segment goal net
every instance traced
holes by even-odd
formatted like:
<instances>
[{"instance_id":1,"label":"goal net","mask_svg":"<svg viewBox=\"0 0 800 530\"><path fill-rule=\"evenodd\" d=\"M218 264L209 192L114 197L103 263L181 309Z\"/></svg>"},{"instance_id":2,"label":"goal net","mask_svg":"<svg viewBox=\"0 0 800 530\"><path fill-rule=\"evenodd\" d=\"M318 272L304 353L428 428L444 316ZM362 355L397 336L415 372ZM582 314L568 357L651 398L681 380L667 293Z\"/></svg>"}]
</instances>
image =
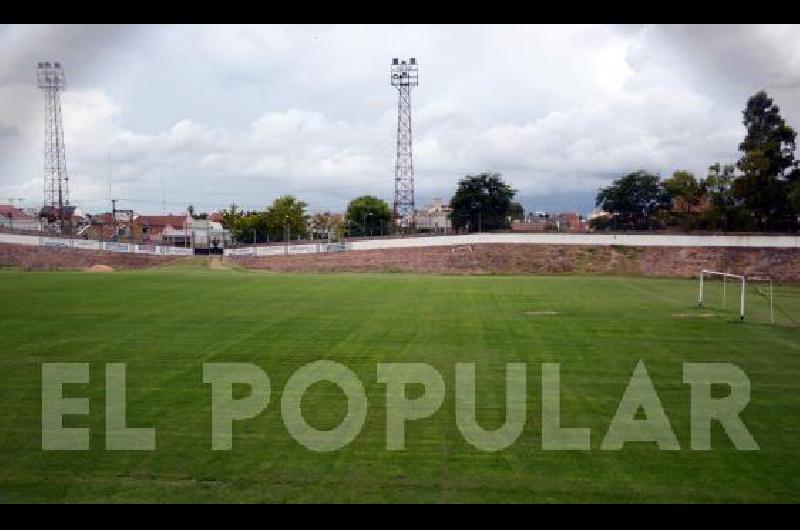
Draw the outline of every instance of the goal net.
<instances>
[{"instance_id":1,"label":"goal net","mask_svg":"<svg viewBox=\"0 0 800 530\"><path fill-rule=\"evenodd\" d=\"M748 276L719 271L701 270L699 279L698 306L715 312L744 320L794 326L800 326L800 287L776 283L768 276Z\"/></svg>"},{"instance_id":2,"label":"goal net","mask_svg":"<svg viewBox=\"0 0 800 530\"><path fill-rule=\"evenodd\" d=\"M741 320L745 319L746 299L746 276L719 271L701 270L699 277L698 307L702 307L714 310L718 312L738 315Z\"/></svg>"}]
</instances>

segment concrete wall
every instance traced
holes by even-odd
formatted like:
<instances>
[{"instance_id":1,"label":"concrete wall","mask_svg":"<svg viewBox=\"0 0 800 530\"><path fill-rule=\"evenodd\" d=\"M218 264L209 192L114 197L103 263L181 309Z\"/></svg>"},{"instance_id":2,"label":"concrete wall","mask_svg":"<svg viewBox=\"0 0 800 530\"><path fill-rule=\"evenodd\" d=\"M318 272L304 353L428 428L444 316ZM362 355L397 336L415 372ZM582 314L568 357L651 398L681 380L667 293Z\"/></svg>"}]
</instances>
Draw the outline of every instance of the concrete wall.
<instances>
[{"instance_id":1,"label":"concrete wall","mask_svg":"<svg viewBox=\"0 0 800 530\"><path fill-rule=\"evenodd\" d=\"M351 244L354 250L366 250L377 249L459 245L485 243L514 244L585 245L601 245L675 247L759 247L782 248L800 248L800 236L772 236L726 235L717 236L703 235L645 234L615 234L539 233L489 233L455 236L419 237L400 239L390 239L355 241Z\"/></svg>"},{"instance_id":2,"label":"concrete wall","mask_svg":"<svg viewBox=\"0 0 800 530\"><path fill-rule=\"evenodd\" d=\"M182 258L176 257L151 255L140 253L106 251L77 248L50 246L40 246L9 244L0 244L0 266L18 267L33 270L81 269L99 265L103 265L115 268L143 268L163 265Z\"/></svg>"},{"instance_id":3,"label":"concrete wall","mask_svg":"<svg viewBox=\"0 0 800 530\"><path fill-rule=\"evenodd\" d=\"M461 274L624 274L669 277L695 277L702 268L771 277L777 281L800 282L800 248L711 247L677 247L659 246L519 244L475 244L467 245L379 249L331 254L225 258L248 267L280 271L315 272L403 272Z\"/></svg>"}]
</instances>

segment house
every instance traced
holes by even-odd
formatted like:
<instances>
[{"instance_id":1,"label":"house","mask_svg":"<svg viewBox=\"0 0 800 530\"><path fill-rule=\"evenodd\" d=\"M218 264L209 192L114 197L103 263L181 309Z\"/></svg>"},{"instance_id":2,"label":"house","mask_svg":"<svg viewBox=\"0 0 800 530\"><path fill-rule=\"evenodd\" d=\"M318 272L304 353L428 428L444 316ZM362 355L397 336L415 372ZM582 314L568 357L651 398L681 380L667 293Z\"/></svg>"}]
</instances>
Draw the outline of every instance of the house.
<instances>
[{"instance_id":1,"label":"house","mask_svg":"<svg viewBox=\"0 0 800 530\"><path fill-rule=\"evenodd\" d=\"M207 249L211 251L220 250L230 245L231 241L230 231L223 228L220 222L213 221L209 219L191 219L184 231L184 236L188 234L193 247L196 249ZM180 234L176 231L171 231L166 237L178 237Z\"/></svg>"},{"instance_id":2,"label":"house","mask_svg":"<svg viewBox=\"0 0 800 530\"><path fill-rule=\"evenodd\" d=\"M430 204L423 207L415 212L415 216L416 226L419 231L426 231L434 233L446 233L452 229L452 225L450 217L452 209L439 198L434 198Z\"/></svg>"},{"instance_id":3,"label":"house","mask_svg":"<svg viewBox=\"0 0 800 530\"><path fill-rule=\"evenodd\" d=\"M34 216L29 215L22 210L11 205L0 205L0 228L11 230L39 230L39 220Z\"/></svg>"},{"instance_id":4,"label":"house","mask_svg":"<svg viewBox=\"0 0 800 530\"><path fill-rule=\"evenodd\" d=\"M584 219L583 216L578 213L568 212L556 214L555 221L558 231L577 232L588 231L588 225Z\"/></svg>"},{"instance_id":5,"label":"house","mask_svg":"<svg viewBox=\"0 0 800 530\"><path fill-rule=\"evenodd\" d=\"M192 247L196 249L220 251L231 244L231 238L230 231L223 228L222 223L209 219L194 219L188 213L184 215L148 216L141 215L136 218L136 223L143 237L147 237L152 242L156 244L184 247Z\"/></svg>"},{"instance_id":6,"label":"house","mask_svg":"<svg viewBox=\"0 0 800 530\"><path fill-rule=\"evenodd\" d=\"M307 227L312 239L329 239L337 236L337 227L343 226L345 222L345 214L336 212L324 212L310 215L308 219Z\"/></svg>"},{"instance_id":7,"label":"house","mask_svg":"<svg viewBox=\"0 0 800 530\"><path fill-rule=\"evenodd\" d=\"M190 226L193 220L188 214L178 215L139 215L134 218L134 228L137 239L145 240L157 243L162 242L162 234L169 229L170 234L175 235L176 231L183 230Z\"/></svg>"},{"instance_id":8,"label":"house","mask_svg":"<svg viewBox=\"0 0 800 530\"><path fill-rule=\"evenodd\" d=\"M88 218L89 227L86 231L86 236L90 239L105 241L118 239L120 235L117 224L113 220L111 211L101 214L89 215Z\"/></svg>"},{"instance_id":9,"label":"house","mask_svg":"<svg viewBox=\"0 0 800 530\"><path fill-rule=\"evenodd\" d=\"M588 224L582 215L578 213L570 212L556 213L552 214L547 212L528 213L524 221L513 221L511 227L512 231L527 232L540 232L549 231L572 232L583 232L588 231Z\"/></svg>"}]
</instances>

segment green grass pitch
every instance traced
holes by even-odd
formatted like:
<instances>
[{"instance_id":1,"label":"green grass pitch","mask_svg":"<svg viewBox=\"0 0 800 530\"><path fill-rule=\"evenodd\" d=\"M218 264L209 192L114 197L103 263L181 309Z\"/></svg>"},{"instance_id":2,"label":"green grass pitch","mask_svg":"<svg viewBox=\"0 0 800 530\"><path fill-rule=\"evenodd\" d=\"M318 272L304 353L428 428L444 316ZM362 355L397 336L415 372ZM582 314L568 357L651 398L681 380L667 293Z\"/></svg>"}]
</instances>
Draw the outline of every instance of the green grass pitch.
<instances>
[{"instance_id":1,"label":"green grass pitch","mask_svg":"<svg viewBox=\"0 0 800 530\"><path fill-rule=\"evenodd\" d=\"M103 273L62 272L54 273L0 271L0 502L800 502L800 329L785 320L800 316L800 298L784 297L778 325L736 321L736 313L694 308L697 281L616 277L429 276L397 274L292 275L180 266L146 271ZM367 420L360 434L346 448L328 453L315 453L291 439L280 417L280 392L295 369L320 358L341 362L358 374L370 399ZM682 362L733 362L751 377L751 400L741 417L761 447L759 451L737 451L719 424L712 426L712 451L689 450L689 386L682 382ZM478 418L485 429L500 427L505 417L505 362L528 363L528 410L525 431L511 447L491 454L469 446L457 428L454 411L454 367L457 362L477 362ZM273 393L268 408L256 418L234 423L233 451L210 450L210 388L202 379L202 362L253 362L269 373ZM431 417L407 423L405 451L386 450L385 387L375 381L378 362L426 362L438 368L448 385L443 406ZM600 444L638 359L643 359L681 446L681 451L659 451L653 443L628 443L622 451L601 451ZM64 417L65 427L91 427L90 451L41 451L41 364L45 362L90 362L92 381L87 385L65 385L65 395L90 397L90 415ZM104 427L104 367L107 362L127 362L128 426L157 428L156 451L106 451ZM591 427L591 451L545 451L540 444L541 362L561 363L562 427ZM302 401L305 418L318 429L333 428L343 418L347 400L331 382L312 386Z\"/></svg>"}]
</instances>

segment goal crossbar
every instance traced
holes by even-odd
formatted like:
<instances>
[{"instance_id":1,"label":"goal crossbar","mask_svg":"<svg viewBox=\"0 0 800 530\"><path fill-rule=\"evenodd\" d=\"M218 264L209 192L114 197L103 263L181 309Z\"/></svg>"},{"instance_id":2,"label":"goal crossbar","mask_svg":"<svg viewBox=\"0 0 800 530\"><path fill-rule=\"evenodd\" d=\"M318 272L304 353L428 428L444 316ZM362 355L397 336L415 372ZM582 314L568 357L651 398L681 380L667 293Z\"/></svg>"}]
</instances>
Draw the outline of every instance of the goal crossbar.
<instances>
[{"instance_id":1,"label":"goal crossbar","mask_svg":"<svg viewBox=\"0 0 800 530\"><path fill-rule=\"evenodd\" d=\"M739 314L740 320L744 320L745 314L745 294L748 280L755 282L764 282L769 284L769 318L771 323L774 323L773 290L773 283L771 278L767 277L754 276L748 277L741 275L725 272L702 269L700 272L700 281L698 303L698 307L702 307L704 302L704 276L709 275L718 276L722 278L723 283L722 298L722 306L724 310L726 293L725 286L726 280L730 278L741 282L741 287L739 309Z\"/></svg>"},{"instance_id":2,"label":"goal crossbar","mask_svg":"<svg viewBox=\"0 0 800 530\"><path fill-rule=\"evenodd\" d=\"M746 280L746 276L729 273L718 271L714 271L704 269L700 271L700 284L698 302L698 307L702 307L704 300L704 279L705 275L714 275L723 277L723 283L728 278L733 278L741 281L740 306L740 320L743 320L745 315L745 300ZM723 289L723 298L725 292ZM724 303L724 297L723 299L723 305Z\"/></svg>"}]
</instances>

